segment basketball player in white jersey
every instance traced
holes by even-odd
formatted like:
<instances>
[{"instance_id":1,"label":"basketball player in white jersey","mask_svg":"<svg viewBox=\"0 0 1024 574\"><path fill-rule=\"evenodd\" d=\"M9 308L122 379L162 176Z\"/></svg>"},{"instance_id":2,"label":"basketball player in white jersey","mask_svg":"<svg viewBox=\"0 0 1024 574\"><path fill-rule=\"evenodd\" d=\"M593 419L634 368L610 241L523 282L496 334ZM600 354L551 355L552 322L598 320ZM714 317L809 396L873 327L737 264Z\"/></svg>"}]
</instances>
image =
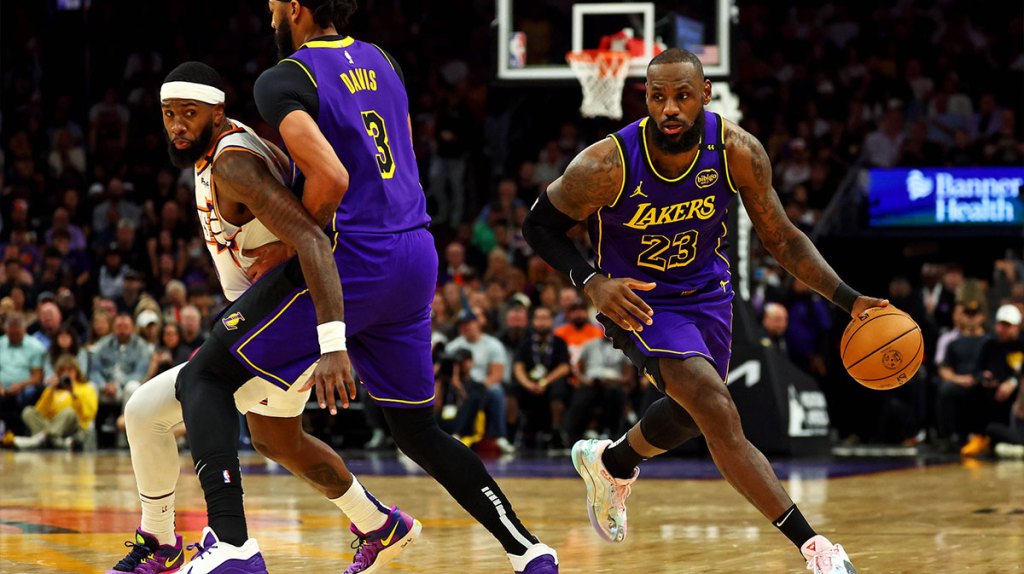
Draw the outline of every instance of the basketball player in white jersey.
<instances>
[{"instance_id":1,"label":"basketball player in white jersey","mask_svg":"<svg viewBox=\"0 0 1024 574\"><path fill-rule=\"evenodd\" d=\"M236 300L251 284L252 250L280 240L241 202L218 194L212 165L228 154L252 154L280 186L273 193L291 210L303 209L285 186L291 183L290 161L277 147L254 134L250 128L223 115L224 94L219 75L207 65L188 61L171 72L161 89L161 106L172 162L179 167L194 166L196 206L204 236L227 300ZM246 416L255 448L309 483L341 509L360 533L366 533L346 574L377 572L415 539L422 526L395 507L385 507L361 486L332 448L302 431L301 416L310 393L306 384L314 367L310 367L287 391L261 378L252 378L235 393L236 407ZM181 406L174 394L177 375L184 365L176 366L144 384L126 405L125 420L142 508L142 519L130 551L108 574L176 572L181 567L194 574L230 570L234 572L266 572L254 538L240 547L220 548L231 556L208 568L196 563L185 564L182 540L174 530L174 495L179 469L177 446L170 428L183 421ZM229 308L221 319L228 330L247 319ZM207 527L200 545L201 553L213 544L224 546ZM282 234L281 241L295 240ZM308 225L316 227L307 213Z\"/></svg>"}]
</instances>

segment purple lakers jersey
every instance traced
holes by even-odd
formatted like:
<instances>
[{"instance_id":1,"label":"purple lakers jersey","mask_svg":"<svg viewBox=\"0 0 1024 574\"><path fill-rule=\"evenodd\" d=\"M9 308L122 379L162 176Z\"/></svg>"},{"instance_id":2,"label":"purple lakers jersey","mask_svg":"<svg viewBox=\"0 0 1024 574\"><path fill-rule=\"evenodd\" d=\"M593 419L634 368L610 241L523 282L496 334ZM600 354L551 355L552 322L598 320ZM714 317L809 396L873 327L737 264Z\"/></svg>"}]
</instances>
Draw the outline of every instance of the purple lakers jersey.
<instances>
[{"instance_id":1,"label":"purple lakers jersey","mask_svg":"<svg viewBox=\"0 0 1024 574\"><path fill-rule=\"evenodd\" d=\"M410 132L408 102L404 85L388 59L377 46L346 37L338 40L318 40L307 42L288 59L301 62L315 84L319 99L318 126L350 174L350 184L336 214L337 230L343 233L393 233L424 227L429 223L424 192L420 185Z\"/></svg>"},{"instance_id":2,"label":"purple lakers jersey","mask_svg":"<svg viewBox=\"0 0 1024 574\"><path fill-rule=\"evenodd\" d=\"M727 168L723 139L724 123L716 113L705 112L705 130L692 163L682 175L670 179L656 170L649 156L645 130L656 129L647 118L634 122L611 136L618 146L624 170L623 186L615 202L602 208L590 217L589 226L598 268L612 277L628 277L656 283L658 287L642 296L676 295L725 284L729 278L729 262L724 252L727 211L735 193Z\"/></svg>"}]
</instances>

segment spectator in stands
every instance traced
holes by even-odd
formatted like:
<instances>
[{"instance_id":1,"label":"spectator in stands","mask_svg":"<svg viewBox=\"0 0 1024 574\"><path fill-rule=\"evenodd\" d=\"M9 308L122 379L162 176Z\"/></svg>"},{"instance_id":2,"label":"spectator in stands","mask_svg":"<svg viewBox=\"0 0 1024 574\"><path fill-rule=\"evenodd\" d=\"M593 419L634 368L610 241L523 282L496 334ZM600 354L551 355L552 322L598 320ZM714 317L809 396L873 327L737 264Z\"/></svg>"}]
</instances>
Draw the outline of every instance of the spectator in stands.
<instances>
[{"instance_id":1,"label":"spectator in stands","mask_svg":"<svg viewBox=\"0 0 1024 574\"><path fill-rule=\"evenodd\" d=\"M520 414L526 419L519 429L529 443L531 438L538 446L549 446L555 448L566 448L570 445L563 427L563 416L570 398L571 390L567 378L571 371L568 348L565 342L553 334L553 313L548 307L538 306L533 309L530 336L522 342L516 354L513 372L515 379L514 392L517 398Z\"/></svg>"},{"instance_id":2,"label":"spectator in stands","mask_svg":"<svg viewBox=\"0 0 1024 574\"><path fill-rule=\"evenodd\" d=\"M762 320L763 335L761 339L762 346L774 348L784 353L788 353L786 341L786 333L788 326L788 312L785 306L778 303L770 302L765 304Z\"/></svg>"},{"instance_id":3,"label":"spectator in stands","mask_svg":"<svg viewBox=\"0 0 1024 574\"><path fill-rule=\"evenodd\" d=\"M113 315L107 311L97 307L94 311L91 317L89 334L84 345L91 353L95 349L95 345L104 337L110 334L113 328Z\"/></svg>"},{"instance_id":4,"label":"spectator in stands","mask_svg":"<svg viewBox=\"0 0 1024 574\"><path fill-rule=\"evenodd\" d=\"M443 285L452 282L460 286L464 285L467 276L475 272L466 262L466 249L464 245L456 241L454 241L447 246L445 250L445 258L438 281L439 285Z\"/></svg>"},{"instance_id":5,"label":"spectator in stands","mask_svg":"<svg viewBox=\"0 0 1024 574\"><path fill-rule=\"evenodd\" d=\"M122 261L122 255L115 242L108 245L104 258L104 263L97 274L96 278L97 284L96 292L101 296L108 299L115 299L121 295L124 287L124 279L129 269Z\"/></svg>"},{"instance_id":6,"label":"spectator in stands","mask_svg":"<svg viewBox=\"0 0 1024 574\"><path fill-rule=\"evenodd\" d=\"M473 128L470 111L465 105L461 95L454 89L446 89L442 94L442 103L437 115L435 127L436 138L435 153L430 164L430 175L429 194L437 202L437 213L433 218L434 225L456 227L462 222L465 204L468 164Z\"/></svg>"},{"instance_id":7,"label":"spectator in stands","mask_svg":"<svg viewBox=\"0 0 1024 574\"><path fill-rule=\"evenodd\" d=\"M57 372L57 362L63 355L68 355L76 359L78 366L84 373L88 373L89 353L84 347L80 345L77 332L65 324L59 328L47 353L44 363L43 382L48 385L53 383Z\"/></svg>"},{"instance_id":8,"label":"spectator in stands","mask_svg":"<svg viewBox=\"0 0 1024 574\"><path fill-rule=\"evenodd\" d=\"M488 398L488 393L484 384L472 379L473 363L473 354L469 349L461 348L450 354L443 354L438 361L439 366L436 378L436 399L434 407L438 422L442 429L460 439L468 446L472 446L485 438L485 425L478 424Z\"/></svg>"},{"instance_id":9,"label":"spectator in stands","mask_svg":"<svg viewBox=\"0 0 1024 574\"><path fill-rule=\"evenodd\" d=\"M43 345L44 349L48 351L62 324L62 316L59 308L52 298L43 302L38 306L37 315L37 322L28 328L28 332Z\"/></svg>"},{"instance_id":10,"label":"spectator in stands","mask_svg":"<svg viewBox=\"0 0 1024 574\"><path fill-rule=\"evenodd\" d=\"M568 440L567 444L573 444L585 435L599 437L618 436L625 430L624 417L628 384L635 371L623 353L614 348L610 340L600 336L585 343L581 349L576 367L579 383L572 393L572 397L566 413L564 427Z\"/></svg>"},{"instance_id":11,"label":"spectator in stands","mask_svg":"<svg viewBox=\"0 0 1024 574\"><path fill-rule=\"evenodd\" d=\"M92 220L92 233L101 234L109 230L114 231L118 223L123 220L130 222L139 221L142 214L141 208L133 202L127 199L124 181L118 177L113 177L107 183L105 191L106 199L100 203L93 209Z\"/></svg>"},{"instance_id":12,"label":"spectator in stands","mask_svg":"<svg viewBox=\"0 0 1024 574\"><path fill-rule=\"evenodd\" d=\"M97 342L93 350L89 378L100 390L100 410L99 414L101 437L115 433L115 421L122 411L124 404L145 379L149 369L152 352L150 345L134 334L134 322L130 314L120 313L114 318L113 332Z\"/></svg>"},{"instance_id":13,"label":"spectator in stands","mask_svg":"<svg viewBox=\"0 0 1024 574\"><path fill-rule=\"evenodd\" d=\"M72 290L67 287L60 287L56 293L56 302L63 318L63 324L69 326L76 334L81 342L85 339L89 331L89 320L80 307L77 298ZM83 368L87 368L85 364L79 363Z\"/></svg>"},{"instance_id":14,"label":"spectator in stands","mask_svg":"<svg viewBox=\"0 0 1024 574\"><path fill-rule=\"evenodd\" d=\"M468 349L473 355L473 366L469 376L471 380L482 382L487 389L487 399L485 403L488 436L493 437L503 452L514 452L514 447L508 440L505 393L503 381L506 357L503 345L494 337L483 332L481 320L473 311L466 309L459 314L457 323L460 335L445 346L445 353L453 354L460 349Z\"/></svg>"},{"instance_id":15,"label":"spectator in stands","mask_svg":"<svg viewBox=\"0 0 1024 574\"><path fill-rule=\"evenodd\" d=\"M145 308L140 311L136 317L136 321L137 335L145 341L155 348L159 343L162 335L160 317L158 313L152 309Z\"/></svg>"},{"instance_id":16,"label":"spectator in stands","mask_svg":"<svg viewBox=\"0 0 1024 574\"><path fill-rule=\"evenodd\" d=\"M820 379L826 375L826 364L824 359L826 336L832 325L830 310L825 302L805 284L794 279L787 302L789 317L786 340L790 359L800 368Z\"/></svg>"},{"instance_id":17,"label":"spectator in stands","mask_svg":"<svg viewBox=\"0 0 1024 574\"><path fill-rule=\"evenodd\" d=\"M984 314L980 312L980 303L976 301L964 302L959 336L948 344L938 370L940 378L936 419L939 442L942 447L959 447L967 437L972 427L978 430L979 424L971 421L979 418L978 404L985 390L979 384L979 363L982 346L986 339Z\"/></svg>"},{"instance_id":18,"label":"spectator in stands","mask_svg":"<svg viewBox=\"0 0 1024 574\"><path fill-rule=\"evenodd\" d=\"M164 371L188 360L190 353L186 347L181 344L181 332L178 323L168 322L161 327L159 341L155 347L146 376L147 381Z\"/></svg>"},{"instance_id":19,"label":"spectator in stands","mask_svg":"<svg viewBox=\"0 0 1024 574\"><path fill-rule=\"evenodd\" d=\"M123 274L122 288L121 294L113 298L118 312L132 314L145 294L143 290L145 284L143 275L139 271L129 268Z\"/></svg>"},{"instance_id":20,"label":"spectator in stands","mask_svg":"<svg viewBox=\"0 0 1024 574\"><path fill-rule=\"evenodd\" d=\"M996 312L994 336L984 341L981 347L977 375L980 389L972 398L979 403L977 422L969 430L976 432L961 450L963 456L976 456L988 453L991 440L983 431L992 423L1005 423L1010 417L1011 407L1018 392L1024 359L1024 341L1021 336L1022 313L1016 306L1007 304L1000 307Z\"/></svg>"},{"instance_id":21,"label":"spectator in stands","mask_svg":"<svg viewBox=\"0 0 1024 574\"><path fill-rule=\"evenodd\" d=\"M589 308L578 296L565 307L566 323L555 329L554 334L566 342L570 357L570 363L574 372L578 372L577 366L582 350L589 342L604 337L604 330L591 319Z\"/></svg>"},{"instance_id":22,"label":"spectator in stands","mask_svg":"<svg viewBox=\"0 0 1024 574\"><path fill-rule=\"evenodd\" d=\"M29 436L13 436L10 440L15 448L22 449L38 448L47 444L60 448L70 448L83 444L85 431L92 426L97 413L98 399L96 390L84 376L82 371L73 355L65 354L60 357L56 364L56 376L46 384L38 401L32 406L26 406L23 410L21 416L29 431Z\"/></svg>"},{"instance_id":23,"label":"spectator in stands","mask_svg":"<svg viewBox=\"0 0 1024 574\"><path fill-rule=\"evenodd\" d=\"M33 404L38 396L43 378L43 365L45 358L45 350L42 344L33 337L27 336L24 315L14 310L7 314L5 322L5 333L0 339L0 422L5 423L7 429L17 431L21 426L20 414L22 409Z\"/></svg>"},{"instance_id":24,"label":"spectator in stands","mask_svg":"<svg viewBox=\"0 0 1024 574\"><path fill-rule=\"evenodd\" d=\"M178 280L173 280L168 282L164 290L165 294L163 301L163 317L165 322L181 323L181 312L187 304L187 290L184 283Z\"/></svg>"},{"instance_id":25,"label":"spectator in stands","mask_svg":"<svg viewBox=\"0 0 1024 574\"><path fill-rule=\"evenodd\" d=\"M906 135L904 127L904 115L902 106L898 101L890 104L878 128L868 134L864 142L866 159L869 165L877 167L892 167L898 164Z\"/></svg>"},{"instance_id":26,"label":"spectator in stands","mask_svg":"<svg viewBox=\"0 0 1024 574\"><path fill-rule=\"evenodd\" d=\"M206 341L206 336L203 331L202 324L202 315L199 309L194 305L188 305L182 309L180 325L181 329L181 344L190 354L194 351Z\"/></svg>"}]
</instances>

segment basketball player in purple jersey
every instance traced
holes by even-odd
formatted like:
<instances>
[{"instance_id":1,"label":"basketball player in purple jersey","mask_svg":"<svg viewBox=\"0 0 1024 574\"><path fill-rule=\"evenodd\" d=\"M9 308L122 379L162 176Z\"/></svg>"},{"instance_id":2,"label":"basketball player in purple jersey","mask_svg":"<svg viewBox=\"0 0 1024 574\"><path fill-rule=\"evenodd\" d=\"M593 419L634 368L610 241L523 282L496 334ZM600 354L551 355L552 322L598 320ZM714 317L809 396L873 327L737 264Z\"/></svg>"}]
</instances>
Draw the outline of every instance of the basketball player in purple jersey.
<instances>
[{"instance_id":1,"label":"basketball player in purple jersey","mask_svg":"<svg viewBox=\"0 0 1024 574\"><path fill-rule=\"evenodd\" d=\"M607 440L580 440L572 449L573 464L587 485L589 518L604 539L619 543L626 537L626 498L639 473L639 464L703 433L715 463L728 481L797 546L816 574L849 574L855 571L843 548L815 533L780 484L767 460L744 436L738 414L725 383L731 350L732 290L728 261L721 249L726 233L726 214L735 193L739 193L763 244L788 271L854 316L871 307L888 305L886 301L862 296L843 283L808 239L789 222L771 185L771 164L761 144L741 128L704 109L711 97L711 86L696 55L681 49L670 49L653 58L647 70L647 102L649 115L581 152L537 200L524 225L525 238L548 263L562 271L594 302L609 338L665 393L633 428L615 443ZM598 268L591 266L566 236L566 231L587 219Z\"/></svg>"},{"instance_id":2,"label":"basketball player in purple jersey","mask_svg":"<svg viewBox=\"0 0 1024 574\"><path fill-rule=\"evenodd\" d=\"M516 572L557 573L557 554L524 529L497 485L471 450L439 428L433 416L434 385L430 346L430 310L436 276L437 259L412 148L407 97L397 63L379 47L339 34L356 8L353 0L271 0L272 25L283 60L260 77L253 90L261 115L280 132L289 153L305 178L303 204L326 229L335 257L328 269L338 272L343 290L344 318L325 317L301 279L308 263L292 258L282 265L272 266L288 251L280 246L258 250L268 271L226 312L246 318L231 327L216 324L208 343L180 374L178 384L190 437L205 418L228 412L230 394L239 382L256 374L285 387L328 349L346 349L371 398L380 404L399 447L445 487L453 497L501 542ZM227 488L201 471L211 528L223 539L237 545L247 538L239 488ZM198 469L215 459L217 474L235 455L234 435L208 424L191 445ZM353 388L321 376L308 384L315 385L318 404L335 414L335 392L346 405ZM376 549L392 540L391 532L355 533Z\"/></svg>"}]
</instances>

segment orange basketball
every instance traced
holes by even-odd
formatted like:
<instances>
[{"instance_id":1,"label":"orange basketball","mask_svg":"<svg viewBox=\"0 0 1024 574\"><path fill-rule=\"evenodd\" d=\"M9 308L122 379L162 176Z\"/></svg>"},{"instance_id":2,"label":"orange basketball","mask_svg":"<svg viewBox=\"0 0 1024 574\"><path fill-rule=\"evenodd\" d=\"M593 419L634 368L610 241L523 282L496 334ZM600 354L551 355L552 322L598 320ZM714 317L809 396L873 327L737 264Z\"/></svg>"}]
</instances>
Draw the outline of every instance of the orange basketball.
<instances>
[{"instance_id":1,"label":"orange basketball","mask_svg":"<svg viewBox=\"0 0 1024 574\"><path fill-rule=\"evenodd\" d=\"M840 350L844 366L852 378L869 389L884 390L899 387L913 378L922 363L924 354L922 334L920 328L912 318L904 312L890 305L884 308L872 308L850 322L842 336Z\"/></svg>"}]
</instances>

